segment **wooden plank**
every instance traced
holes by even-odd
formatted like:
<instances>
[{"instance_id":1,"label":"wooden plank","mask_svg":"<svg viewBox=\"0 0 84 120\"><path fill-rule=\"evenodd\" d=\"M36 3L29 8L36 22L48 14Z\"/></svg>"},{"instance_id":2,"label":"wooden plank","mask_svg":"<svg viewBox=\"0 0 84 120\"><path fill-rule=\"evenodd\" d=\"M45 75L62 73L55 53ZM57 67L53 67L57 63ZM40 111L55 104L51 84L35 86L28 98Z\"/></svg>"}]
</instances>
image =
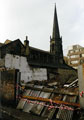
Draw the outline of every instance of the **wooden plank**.
<instances>
[{"instance_id":1,"label":"wooden plank","mask_svg":"<svg viewBox=\"0 0 84 120\"><path fill-rule=\"evenodd\" d=\"M44 89L38 88L27 86L25 86L26 89L30 89L35 90L46 92L59 94L68 95L74 96L78 96L78 90L74 90L76 91L74 93L71 88L66 88L68 89L62 88L57 88L53 90L51 89ZM76 89L75 87L74 89Z\"/></svg>"},{"instance_id":2,"label":"wooden plank","mask_svg":"<svg viewBox=\"0 0 84 120\"><path fill-rule=\"evenodd\" d=\"M45 102L51 102L51 99L38 97L26 96L22 96L22 98L27 99L40 101ZM52 103L61 104L68 105L69 106L80 107L80 104L67 102L64 101L52 100Z\"/></svg>"}]
</instances>

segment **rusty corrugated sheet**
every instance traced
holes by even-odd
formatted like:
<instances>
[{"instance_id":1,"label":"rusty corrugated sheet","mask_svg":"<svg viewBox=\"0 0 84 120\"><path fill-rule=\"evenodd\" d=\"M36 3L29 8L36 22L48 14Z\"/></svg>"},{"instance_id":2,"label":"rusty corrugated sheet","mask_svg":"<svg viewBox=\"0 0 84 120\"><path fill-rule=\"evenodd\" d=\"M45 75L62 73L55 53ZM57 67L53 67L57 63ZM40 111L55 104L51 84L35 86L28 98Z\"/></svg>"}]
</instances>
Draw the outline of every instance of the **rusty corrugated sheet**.
<instances>
[{"instance_id":1,"label":"rusty corrugated sheet","mask_svg":"<svg viewBox=\"0 0 84 120\"><path fill-rule=\"evenodd\" d=\"M58 90L58 94L57 92L52 92L55 91L55 88L50 88L37 85L34 85L33 87L33 91L31 87L31 91L30 93L26 93L26 91L23 97L25 99L27 99L31 101L38 101L38 103L45 103L49 105L51 105L50 101L49 103L50 99L52 99L53 105L56 105L56 101L58 105L60 108L62 103L63 104L64 104L68 106L68 104L71 108L75 109L74 108L75 105L76 107L80 105L75 103L77 102L76 101L78 92L78 88L61 88L56 90ZM46 118L50 120L52 120L52 119L54 115L54 119L67 120L72 120L73 114L74 111L69 110L67 109L68 110L63 109L63 110L57 108L55 109L48 109L48 107L47 106L43 106L39 104L33 103L29 103L26 101L24 105L23 103L23 111L26 112L32 112L30 113L35 114L42 117ZM36 90L36 89L34 91L34 87L36 88L38 89ZM70 90L70 94L67 93L69 92ZM66 92L67 94L65 95ZM40 88L39 90L38 88ZM28 91L28 88L27 89ZM49 92L46 92L47 91Z\"/></svg>"},{"instance_id":2,"label":"rusty corrugated sheet","mask_svg":"<svg viewBox=\"0 0 84 120\"><path fill-rule=\"evenodd\" d=\"M26 102L23 108L23 111L26 112L30 112L31 108L32 110L33 104L31 103ZM40 91L36 91L32 90L30 94L30 96L34 96L33 97L37 96L38 97L40 93Z\"/></svg>"},{"instance_id":3,"label":"rusty corrugated sheet","mask_svg":"<svg viewBox=\"0 0 84 120\"><path fill-rule=\"evenodd\" d=\"M17 109L23 109L24 106L27 100L25 98L25 102L24 99L20 99L19 103L17 107ZM31 91L30 89L28 90L26 90L23 95L29 96L29 95Z\"/></svg>"},{"instance_id":4,"label":"rusty corrugated sheet","mask_svg":"<svg viewBox=\"0 0 84 120\"><path fill-rule=\"evenodd\" d=\"M40 115L42 110L44 107L45 106L37 105L35 104L31 110L31 112L33 112L35 114ZM49 98L51 93L41 92L42 93L38 96L44 98ZM42 102L41 101L41 103L42 103Z\"/></svg>"},{"instance_id":5,"label":"rusty corrugated sheet","mask_svg":"<svg viewBox=\"0 0 84 120\"><path fill-rule=\"evenodd\" d=\"M73 114L74 111L69 110L65 109L67 110L63 110L59 109L58 113L56 114L56 118L62 120L72 120ZM63 98L63 101L67 102L71 102L75 103L77 98L77 96L69 96L65 95ZM74 108L73 105L72 108Z\"/></svg>"}]
</instances>

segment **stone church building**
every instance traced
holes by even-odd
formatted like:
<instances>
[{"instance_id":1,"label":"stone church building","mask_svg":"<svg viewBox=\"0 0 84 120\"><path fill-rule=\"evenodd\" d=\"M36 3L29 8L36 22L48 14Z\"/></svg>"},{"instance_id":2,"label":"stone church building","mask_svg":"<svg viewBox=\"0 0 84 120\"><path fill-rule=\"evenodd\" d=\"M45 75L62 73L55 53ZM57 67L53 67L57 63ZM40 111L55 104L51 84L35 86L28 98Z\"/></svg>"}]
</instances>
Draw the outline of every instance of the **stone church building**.
<instances>
[{"instance_id":1,"label":"stone church building","mask_svg":"<svg viewBox=\"0 0 84 120\"><path fill-rule=\"evenodd\" d=\"M53 28L52 35L50 38L50 52L49 52L39 49L32 47L29 45L29 41L26 35L26 39L23 44L20 39L19 39L12 41L6 41L5 43L1 43L0 46L0 70L1 68L10 69L18 69L21 74L21 81L25 83L32 81L55 81L60 84L69 83L75 79L77 78L76 70L66 64L63 58L62 40L62 38L60 35L59 27L58 22L56 7L55 5L54 14Z\"/></svg>"}]
</instances>

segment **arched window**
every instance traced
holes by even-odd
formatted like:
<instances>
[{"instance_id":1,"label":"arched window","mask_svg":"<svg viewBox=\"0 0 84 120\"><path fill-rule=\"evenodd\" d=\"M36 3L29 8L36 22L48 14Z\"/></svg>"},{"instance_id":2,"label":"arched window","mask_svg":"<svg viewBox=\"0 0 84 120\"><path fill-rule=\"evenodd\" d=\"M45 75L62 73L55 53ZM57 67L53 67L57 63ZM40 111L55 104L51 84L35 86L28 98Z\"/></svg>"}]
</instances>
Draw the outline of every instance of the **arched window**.
<instances>
[{"instance_id":1,"label":"arched window","mask_svg":"<svg viewBox=\"0 0 84 120\"><path fill-rule=\"evenodd\" d=\"M52 52L53 52L55 48L54 44L52 44Z\"/></svg>"}]
</instances>

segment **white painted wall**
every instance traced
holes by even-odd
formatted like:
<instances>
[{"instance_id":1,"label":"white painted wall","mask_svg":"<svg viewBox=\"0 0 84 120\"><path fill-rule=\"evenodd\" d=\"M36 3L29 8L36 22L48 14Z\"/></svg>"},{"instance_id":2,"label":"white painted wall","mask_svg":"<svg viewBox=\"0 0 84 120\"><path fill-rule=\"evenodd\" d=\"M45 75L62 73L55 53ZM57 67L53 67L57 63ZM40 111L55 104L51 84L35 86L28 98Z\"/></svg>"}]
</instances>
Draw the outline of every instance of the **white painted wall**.
<instances>
[{"instance_id":1,"label":"white painted wall","mask_svg":"<svg viewBox=\"0 0 84 120\"><path fill-rule=\"evenodd\" d=\"M8 54L6 54L5 59L5 67L8 68L14 69L12 68L16 69L20 69L19 70L21 73L21 80L24 80L25 83L31 81L32 80L36 80L40 81L43 80L47 80L47 69L43 68L31 68L28 64L26 57L14 55Z\"/></svg>"}]
</instances>

